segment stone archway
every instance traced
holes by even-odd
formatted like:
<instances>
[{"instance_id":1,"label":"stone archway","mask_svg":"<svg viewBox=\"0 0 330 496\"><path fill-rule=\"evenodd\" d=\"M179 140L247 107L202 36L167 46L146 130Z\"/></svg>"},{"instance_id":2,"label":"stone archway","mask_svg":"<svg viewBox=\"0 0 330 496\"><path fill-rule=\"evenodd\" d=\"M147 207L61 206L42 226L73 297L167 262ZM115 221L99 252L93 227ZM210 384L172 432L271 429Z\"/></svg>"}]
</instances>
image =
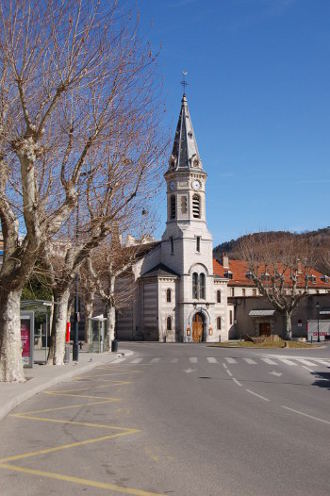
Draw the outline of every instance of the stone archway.
<instances>
[{"instance_id":1,"label":"stone archway","mask_svg":"<svg viewBox=\"0 0 330 496\"><path fill-rule=\"evenodd\" d=\"M205 324L205 317L203 313L201 312L196 312L193 317L192 322L192 339L194 343L199 343L203 341L204 330Z\"/></svg>"}]
</instances>

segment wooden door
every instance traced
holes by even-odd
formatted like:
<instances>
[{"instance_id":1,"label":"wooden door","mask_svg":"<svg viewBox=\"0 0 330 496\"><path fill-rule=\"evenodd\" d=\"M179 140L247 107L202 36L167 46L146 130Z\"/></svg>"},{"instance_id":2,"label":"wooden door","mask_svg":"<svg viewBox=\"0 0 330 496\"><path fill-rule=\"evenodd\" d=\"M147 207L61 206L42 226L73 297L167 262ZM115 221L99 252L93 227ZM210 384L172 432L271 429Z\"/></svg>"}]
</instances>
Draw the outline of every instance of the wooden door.
<instances>
[{"instance_id":1,"label":"wooden door","mask_svg":"<svg viewBox=\"0 0 330 496\"><path fill-rule=\"evenodd\" d=\"M271 326L269 322L259 323L259 335L262 336L270 336L271 334Z\"/></svg>"},{"instance_id":2,"label":"wooden door","mask_svg":"<svg viewBox=\"0 0 330 496\"><path fill-rule=\"evenodd\" d=\"M202 342L203 336L203 318L201 314L197 313L195 315L193 319L192 328L192 334L193 342L198 343Z\"/></svg>"}]
</instances>

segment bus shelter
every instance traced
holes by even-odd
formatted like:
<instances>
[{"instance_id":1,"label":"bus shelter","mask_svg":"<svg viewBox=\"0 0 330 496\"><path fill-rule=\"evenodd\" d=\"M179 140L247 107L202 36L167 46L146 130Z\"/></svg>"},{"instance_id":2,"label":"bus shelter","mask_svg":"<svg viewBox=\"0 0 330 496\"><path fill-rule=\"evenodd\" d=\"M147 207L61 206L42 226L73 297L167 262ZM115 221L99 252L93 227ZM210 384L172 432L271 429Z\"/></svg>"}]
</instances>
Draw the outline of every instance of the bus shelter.
<instances>
[{"instance_id":1,"label":"bus shelter","mask_svg":"<svg viewBox=\"0 0 330 496\"><path fill-rule=\"evenodd\" d=\"M51 318L52 302L44 300L21 300L21 328L22 350L23 363L25 367L32 367L34 362L35 363L41 364L46 363L50 344L50 324Z\"/></svg>"}]
</instances>

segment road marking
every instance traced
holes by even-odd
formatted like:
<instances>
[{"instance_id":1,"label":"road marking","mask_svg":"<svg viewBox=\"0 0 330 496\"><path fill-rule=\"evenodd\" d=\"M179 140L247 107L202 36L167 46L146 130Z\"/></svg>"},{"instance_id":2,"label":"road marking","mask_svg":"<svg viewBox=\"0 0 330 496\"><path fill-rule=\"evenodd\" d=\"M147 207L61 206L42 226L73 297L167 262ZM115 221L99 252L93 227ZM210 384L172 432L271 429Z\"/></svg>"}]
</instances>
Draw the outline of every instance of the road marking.
<instances>
[{"instance_id":1,"label":"road marking","mask_svg":"<svg viewBox=\"0 0 330 496\"><path fill-rule=\"evenodd\" d=\"M249 364L256 364L258 363L254 360L249 358L243 358L244 360L245 361Z\"/></svg>"},{"instance_id":2,"label":"road marking","mask_svg":"<svg viewBox=\"0 0 330 496\"><path fill-rule=\"evenodd\" d=\"M161 359L157 357L152 359L151 359L150 363L158 363L160 360Z\"/></svg>"},{"instance_id":3,"label":"road marking","mask_svg":"<svg viewBox=\"0 0 330 496\"><path fill-rule=\"evenodd\" d=\"M296 358L296 360L304 365L308 366L309 368L310 366L315 367L316 365L316 364L312 362L305 359L300 358Z\"/></svg>"},{"instance_id":4,"label":"road marking","mask_svg":"<svg viewBox=\"0 0 330 496\"><path fill-rule=\"evenodd\" d=\"M269 401L267 402L271 401L267 398L249 389L246 389L247 392L265 401Z\"/></svg>"},{"instance_id":5,"label":"road marking","mask_svg":"<svg viewBox=\"0 0 330 496\"><path fill-rule=\"evenodd\" d=\"M35 451L28 452L0 459L0 464L7 462L28 458L46 454L73 448L75 447L87 445L96 443L132 434L139 431L134 429L134 432L132 430L104 436L100 437L92 438L82 441L75 442L73 443L60 445L55 447L47 448Z\"/></svg>"},{"instance_id":6,"label":"road marking","mask_svg":"<svg viewBox=\"0 0 330 496\"><path fill-rule=\"evenodd\" d=\"M178 362L178 358L173 358L171 361L171 363L177 363Z\"/></svg>"},{"instance_id":7,"label":"road marking","mask_svg":"<svg viewBox=\"0 0 330 496\"><path fill-rule=\"evenodd\" d=\"M227 367L226 371L229 376L232 377L233 374L231 372Z\"/></svg>"},{"instance_id":8,"label":"road marking","mask_svg":"<svg viewBox=\"0 0 330 496\"><path fill-rule=\"evenodd\" d=\"M125 431L127 430L128 434L132 431L136 430L131 428L126 428L104 424L76 421L70 421L62 419L56 419L40 417L24 414L11 414L10 416L22 419L39 421L44 422L64 424L76 425L95 428Z\"/></svg>"},{"instance_id":9,"label":"road marking","mask_svg":"<svg viewBox=\"0 0 330 496\"><path fill-rule=\"evenodd\" d=\"M242 387L242 385L236 378L232 378L232 379L235 383L236 384L241 387Z\"/></svg>"},{"instance_id":10,"label":"road marking","mask_svg":"<svg viewBox=\"0 0 330 496\"><path fill-rule=\"evenodd\" d=\"M108 403L112 403L112 400L103 400L105 401L90 402L77 404L62 406L63 407L58 407L43 409L36 410L24 412L23 411L22 415L29 414L44 413L61 410L77 408L88 406L99 405Z\"/></svg>"},{"instance_id":11,"label":"road marking","mask_svg":"<svg viewBox=\"0 0 330 496\"><path fill-rule=\"evenodd\" d=\"M218 363L217 359L214 357L207 357L207 361L210 363L216 364L217 363Z\"/></svg>"},{"instance_id":12,"label":"road marking","mask_svg":"<svg viewBox=\"0 0 330 496\"><path fill-rule=\"evenodd\" d=\"M81 395L68 393L52 391L45 391L42 393L55 396L64 396L81 398L98 399L108 400L109 402L113 401L114 402L121 401L121 399L119 398L108 397L108 398L103 397L99 396Z\"/></svg>"},{"instance_id":13,"label":"road marking","mask_svg":"<svg viewBox=\"0 0 330 496\"><path fill-rule=\"evenodd\" d=\"M225 359L228 363L232 364L236 364L237 362L238 361L233 358L229 357L225 357Z\"/></svg>"},{"instance_id":14,"label":"road marking","mask_svg":"<svg viewBox=\"0 0 330 496\"><path fill-rule=\"evenodd\" d=\"M269 374L279 377L283 374L280 372L275 371L271 371L270 373L269 371Z\"/></svg>"},{"instance_id":15,"label":"road marking","mask_svg":"<svg viewBox=\"0 0 330 496\"><path fill-rule=\"evenodd\" d=\"M328 361L316 358L314 360L317 362L322 364L328 367L330 367L330 362L328 362Z\"/></svg>"},{"instance_id":16,"label":"road marking","mask_svg":"<svg viewBox=\"0 0 330 496\"><path fill-rule=\"evenodd\" d=\"M195 371L195 369L189 368L187 369L185 369L184 372L187 373L191 373Z\"/></svg>"},{"instance_id":17,"label":"road marking","mask_svg":"<svg viewBox=\"0 0 330 496\"><path fill-rule=\"evenodd\" d=\"M291 366L295 366L298 365L291 360L284 358L279 358L280 361L285 364Z\"/></svg>"},{"instance_id":18,"label":"road marking","mask_svg":"<svg viewBox=\"0 0 330 496\"><path fill-rule=\"evenodd\" d=\"M270 365L278 365L278 363L273 360L269 358L261 358L261 360Z\"/></svg>"},{"instance_id":19,"label":"road marking","mask_svg":"<svg viewBox=\"0 0 330 496\"><path fill-rule=\"evenodd\" d=\"M130 362L128 363L137 364L139 363L142 362L143 358L136 358Z\"/></svg>"},{"instance_id":20,"label":"road marking","mask_svg":"<svg viewBox=\"0 0 330 496\"><path fill-rule=\"evenodd\" d=\"M291 408L284 405L282 405L282 408L303 416L307 417L325 424L330 425L330 421L313 416L297 410Z\"/></svg>"},{"instance_id":21,"label":"road marking","mask_svg":"<svg viewBox=\"0 0 330 496\"><path fill-rule=\"evenodd\" d=\"M113 491L119 493L135 496L162 496L161 493L157 493L146 491L136 488L119 486L115 484L95 481L67 475L57 473L38 470L9 464L1 463L0 468L23 473L56 480L68 482L79 485L91 487L99 489L104 489L108 491Z\"/></svg>"},{"instance_id":22,"label":"road marking","mask_svg":"<svg viewBox=\"0 0 330 496\"><path fill-rule=\"evenodd\" d=\"M226 364L224 363L222 364L225 369L227 369L228 368Z\"/></svg>"},{"instance_id":23,"label":"road marking","mask_svg":"<svg viewBox=\"0 0 330 496\"><path fill-rule=\"evenodd\" d=\"M189 357L189 361L192 363L197 363L197 357Z\"/></svg>"}]
</instances>

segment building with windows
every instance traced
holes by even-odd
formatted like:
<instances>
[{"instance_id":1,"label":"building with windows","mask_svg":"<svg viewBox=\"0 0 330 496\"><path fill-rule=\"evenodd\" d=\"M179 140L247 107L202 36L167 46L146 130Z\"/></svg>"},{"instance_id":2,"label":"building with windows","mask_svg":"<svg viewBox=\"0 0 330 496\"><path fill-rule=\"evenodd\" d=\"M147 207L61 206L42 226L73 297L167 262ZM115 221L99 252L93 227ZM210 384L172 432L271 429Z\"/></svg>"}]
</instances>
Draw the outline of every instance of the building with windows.
<instances>
[{"instance_id":1,"label":"building with windows","mask_svg":"<svg viewBox=\"0 0 330 496\"><path fill-rule=\"evenodd\" d=\"M228 308L227 291L228 279L224 276L215 275L213 267L213 246L212 237L207 226L205 201L207 174L202 165L192 124L186 96L183 95L180 112L168 169L164 175L167 187L167 219L165 231L160 242L150 244L150 250L145 244L143 256L139 257L132 269L131 282L134 286L133 296L126 307L117 314L117 335L119 339L134 339L157 340L171 342L185 342L216 341L228 339L228 330L232 309Z\"/></svg>"}]
</instances>

